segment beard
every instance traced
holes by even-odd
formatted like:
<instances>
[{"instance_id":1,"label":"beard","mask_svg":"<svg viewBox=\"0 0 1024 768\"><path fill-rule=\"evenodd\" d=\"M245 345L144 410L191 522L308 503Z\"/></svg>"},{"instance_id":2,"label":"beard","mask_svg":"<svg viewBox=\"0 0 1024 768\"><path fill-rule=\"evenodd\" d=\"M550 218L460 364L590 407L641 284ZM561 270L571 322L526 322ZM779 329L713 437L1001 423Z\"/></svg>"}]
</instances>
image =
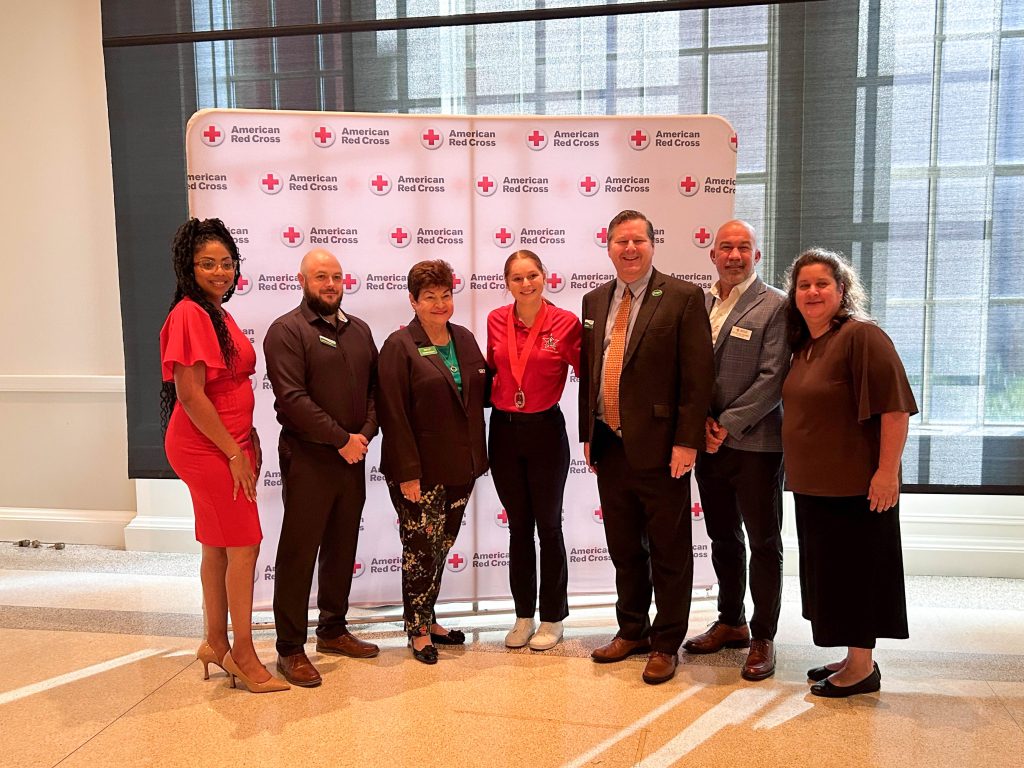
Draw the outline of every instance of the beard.
<instances>
[{"instance_id":1,"label":"beard","mask_svg":"<svg viewBox=\"0 0 1024 768\"><path fill-rule=\"evenodd\" d=\"M330 316L336 314L340 307L342 295L340 291L336 300L332 303L327 302L315 295L304 289L303 293L308 306L315 312L322 316Z\"/></svg>"}]
</instances>

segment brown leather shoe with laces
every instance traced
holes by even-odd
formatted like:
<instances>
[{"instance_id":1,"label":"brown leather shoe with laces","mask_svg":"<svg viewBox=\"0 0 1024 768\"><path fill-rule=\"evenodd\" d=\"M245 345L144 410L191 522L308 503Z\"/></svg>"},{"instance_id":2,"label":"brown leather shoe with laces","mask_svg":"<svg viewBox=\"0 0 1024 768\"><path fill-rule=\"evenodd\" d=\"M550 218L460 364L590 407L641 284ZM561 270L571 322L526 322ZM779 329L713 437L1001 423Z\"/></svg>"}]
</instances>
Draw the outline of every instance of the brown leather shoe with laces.
<instances>
[{"instance_id":1,"label":"brown leather shoe with laces","mask_svg":"<svg viewBox=\"0 0 1024 768\"><path fill-rule=\"evenodd\" d=\"M316 649L318 653L342 655L354 658L373 658L379 654L379 647L374 644L360 640L347 632L336 638L324 638L318 637L316 643Z\"/></svg>"},{"instance_id":2,"label":"brown leather shoe with laces","mask_svg":"<svg viewBox=\"0 0 1024 768\"><path fill-rule=\"evenodd\" d=\"M773 675L775 671L775 651L773 641L765 639L753 639L750 644L750 650L741 671L741 675L745 680L756 681L765 679Z\"/></svg>"},{"instance_id":3,"label":"brown leather shoe with laces","mask_svg":"<svg viewBox=\"0 0 1024 768\"><path fill-rule=\"evenodd\" d=\"M636 640L629 640L616 635L611 642L597 648L591 654L593 660L598 663L609 663L621 661L632 655L639 654L645 654L650 652L650 643L648 639Z\"/></svg>"},{"instance_id":4,"label":"brown leather shoe with laces","mask_svg":"<svg viewBox=\"0 0 1024 768\"><path fill-rule=\"evenodd\" d=\"M283 677L291 684L302 687L318 687L322 682L322 677L303 651L291 655L278 657L277 668Z\"/></svg>"},{"instance_id":5,"label":"brown leather shoe with laces","mask_svg":"<svg viewBox=\"0 0 1024 768\"><path fill-rule=\"evenodd\" d=\"M724 648L744 648L750 646L750 632L746 624L736 627L731 626L716 620L705 632L687 640L683 644L683 648L690 654L703 654L716 652Z\"/></svg>"},{"instance_id":6,"label":"brown leather shoe with laces","mask_svg":"<svg viewBox=\"0 0 1024 768\"><path fill-rule=\"evenodd\" d=\"M642 676L643 682L653 685L666 682L674 677L678 663L678 655L655 651L651 651Z\"/></svg>"}]
</instances>

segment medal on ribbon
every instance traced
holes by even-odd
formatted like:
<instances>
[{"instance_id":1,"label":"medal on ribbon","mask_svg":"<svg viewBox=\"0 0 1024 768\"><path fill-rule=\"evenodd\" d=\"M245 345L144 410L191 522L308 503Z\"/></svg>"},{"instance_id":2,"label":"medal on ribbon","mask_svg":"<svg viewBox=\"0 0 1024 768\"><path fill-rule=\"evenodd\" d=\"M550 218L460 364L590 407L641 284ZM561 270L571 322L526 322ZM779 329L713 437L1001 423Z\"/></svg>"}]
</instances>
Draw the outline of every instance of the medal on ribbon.
<instances>
[{"instance_id":1,"label":"medal on ribbon","mask_svg":"<svg viewBox=\"0 0 1024 768\"><path fill-rule=\"evenodd\" d=\"M517 390L514 397L515 408L522 410L526 407L526 397L522 387L523 377L530 353L535 344L545 320L547 308L547 303L543 301L531 328L521 353L518 348L517 337L515 325L515 305L510 306L507 318L507 345L511 372L517 386Z\"/></svg>"}]
</instances>

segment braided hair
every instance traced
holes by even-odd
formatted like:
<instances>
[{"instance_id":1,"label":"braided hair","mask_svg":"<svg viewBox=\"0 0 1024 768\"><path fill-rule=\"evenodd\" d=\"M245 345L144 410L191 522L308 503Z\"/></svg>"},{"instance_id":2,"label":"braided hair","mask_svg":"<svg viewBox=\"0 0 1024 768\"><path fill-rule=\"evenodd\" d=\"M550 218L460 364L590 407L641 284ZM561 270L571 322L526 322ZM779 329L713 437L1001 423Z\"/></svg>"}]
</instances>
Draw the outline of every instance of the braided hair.
<instances>
[{"instance_id":1,"label":"braided hair","mask_svg":"<svg viewBox=\"0 0 1024 768\"><path fill-rule=\"evenodd\" d=\"M169 311L185 298L189 298L205 310L210 318L227 368L231 369L237 360L238 352L231 338L223 313L206 296L196 281L194 260L196 252L209 241L220 241L228 251L235 266L233 283L223 296L222 302L228 301L235 291L240 277L240 255L234 239L222 221L216 218L202 220L191 218L176 231L172 244L172 260L177 283ZM165 433L177 398L174 381L162 383L160 398L161 429Z\"/></svg>"}]
</instances>

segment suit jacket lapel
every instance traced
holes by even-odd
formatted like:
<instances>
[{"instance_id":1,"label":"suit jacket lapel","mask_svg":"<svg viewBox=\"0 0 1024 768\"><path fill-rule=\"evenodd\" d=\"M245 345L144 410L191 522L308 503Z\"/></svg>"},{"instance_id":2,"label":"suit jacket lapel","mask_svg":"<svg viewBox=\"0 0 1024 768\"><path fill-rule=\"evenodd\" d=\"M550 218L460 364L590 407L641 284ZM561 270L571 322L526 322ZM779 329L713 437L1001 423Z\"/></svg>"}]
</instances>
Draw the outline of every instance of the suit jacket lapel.
<instances>
[{"instance_id":1,"label":"suit jacket lapel","mask_svg":"<svg viewBox=\"0 0 1024 768\"><path fill-rule=\"evenodd\" d=\"M436 353L424 356L433 366L445 376L457 400L462 404L465 410L465 405L456 385L452 374L443 360L438 350ZM437 348L430 340L425 330L417 318L414 318L408 326L410 333L418 349L429 347ZM456 343L456 355L461 355Z\"/></svg>"},{"instance_id":2,"label":"suit jacket lapel","mask_svg":"<svg viewBox=\"0 0 1024 768\"><path fill-rule=\"evenodd\" d=\"M609 309L616 283L614 279L609 283L605 284L595 296L592 308L594 326L592 336L591 380L598 388L601 379L605 333Z\"/></svg>"},{"instance_id":3,"label":"suit jacket lapel","mask_svg":"<svg viewBox=\"0 0 1024 768\"><path fill-rule=\"evenodd\" d=\"M623 358L623 369L627 366L637 347L648 325L660 302L662 293L661 289L665 282L662 275L656 270L652 270L652 274L642 300L641 306L637 315Z\"/></svg>"},{"instance_id":4,"label":"suit jacket lapel","mask_svg":"<svg viewBox=\"0 0 1024 768\"><path fill-rule=\"evenodd\" d=\"M720 329L714 348L717 354L734 326L742 317L761 301L767 289L761 279L757 277L739 299Z\"/></svg>"}]
</instances>

